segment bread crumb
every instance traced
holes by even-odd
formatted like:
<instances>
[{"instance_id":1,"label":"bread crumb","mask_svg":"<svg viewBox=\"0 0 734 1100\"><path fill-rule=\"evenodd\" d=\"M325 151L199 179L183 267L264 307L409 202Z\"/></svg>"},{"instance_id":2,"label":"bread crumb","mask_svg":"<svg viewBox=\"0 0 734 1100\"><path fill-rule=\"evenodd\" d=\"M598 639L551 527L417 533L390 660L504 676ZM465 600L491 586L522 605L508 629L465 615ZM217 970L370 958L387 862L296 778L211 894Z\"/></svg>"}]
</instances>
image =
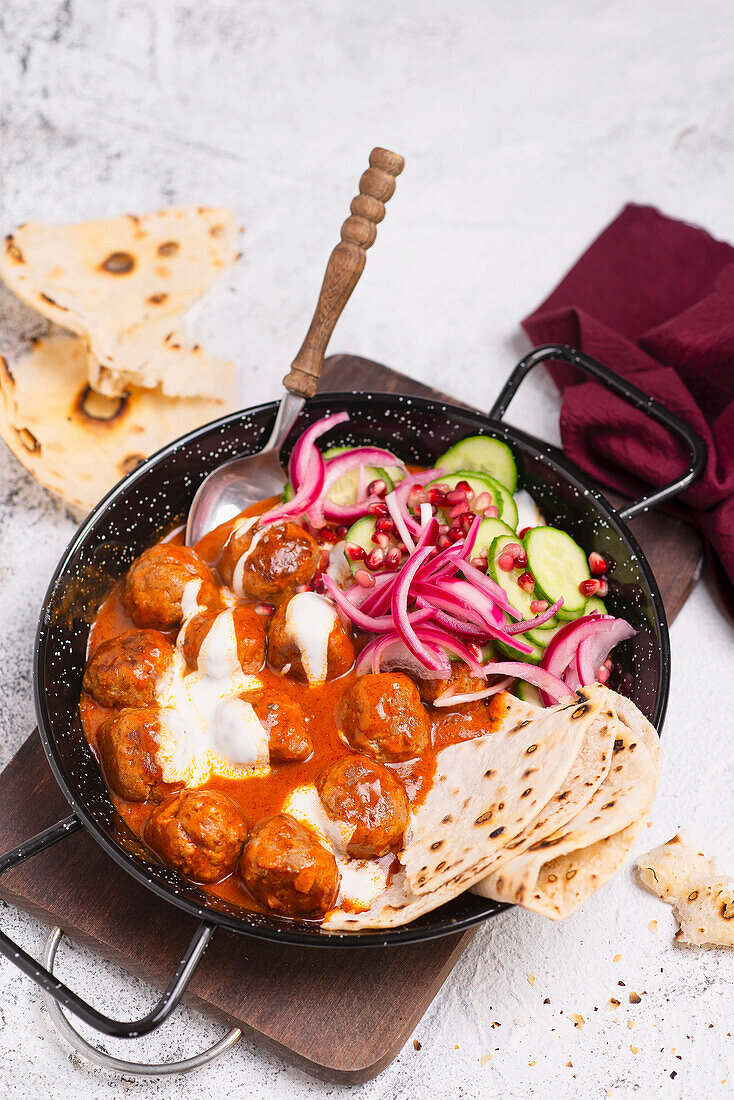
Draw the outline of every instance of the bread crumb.
<instances>
[{"instance_id":1,"label":"bread crumb","mask_svg":"<svg viewBox=\"0 0 734 1100\"><path fill-rule=\"evenodd\" d=\"M586 1022L583 1016L577 1013L569 1013L569 1018L574 1022L574 1026L578 1028L582 1028Z\"/></svg>"},{"instance_id":2,"label":"bread crumb","mask_svg":"<svg viewBox=\"0 0 734 1100\"><path fill-rule=\"evenodd\" d=\"M631 991L629 995L629 1002L633 1004L639 1004L641 1001L641 996L634 991Z\"/></svg>"},{"instance_id":3,"label":"bread crumb","mask_svg":"<svg viewBox=\"0 0 734 1100\"><path fill-rule=\"evenodd\" d=\"M613 1096L615 1090L611 1087L607 1087L605 1091L606 1091L606 1095L608 1098Z\"/></svg>"},{"instance_id":4,"label":"bread crumb","mask_svg":"<svg viewBox=\"0 0 734 1100\"><path fill-rule=\"evenodd\" d=\"M634 1028L635 1024L634 1020L628 1019L627 1021L627 1025L628 1029L630 1029Z\"/></svg>"},{"instance_id":5,"label":"bread crumb","mask_svg":"<svg viewBox=\"0 0 734 1100\"><path fill-rule=\"evenodd\" d=\"M605 1008L606 1011L610 1011L615 1009L619 1007L621 1002L616 997L610 997L610 998Z\"/></svg>"},{"instance_id":6,"label":"bread crumb","mask_svg":"<svg viewBox=\"0 0 734 1100\"><path fill-rule=\"evenodd\" d=\"M537 1061L536 1060L532 1060L527 1064L531 1067L535 1066L537 1063Z\"/></svg>"},{"instance_id":7,"label":"bread crumb","mask_svg":"<svg viewBox=\"0 0 734 1100\"><path fill-rule=\"evenodd\" d=\"M651 920L648 926L651 932L656 933L658 929L658 924L657 920Z\"/></svg>"},{"instance_id":8,"label":"bread crumb","mask_svg":"<svg viewBox=\"0 0 734 1100\"><path fill-rule=\"evenodd\" d=\"M620 962L622 959L622 955L623 954L619 953L613 957L613 961L616 963Z\"/></svg>"},{"instance_id":9,"label":"bread crumb","mask_svg":"<svg viewBox=\"0 0 734 1100\"><path fill-rule=\"evenodd\" d=\"M631 1052L635 1054L639 1053L639 1048L633 1045L630 1045L630 1048Z\"/></svg>"},{"instance_id":10,"label":"bread crumb","mask_svg":"<svg viewBox=\"0 0 734 1100\"><path fill-rule=\"evenodd\" d=\"M573 1068L573 1066L572 1061L569 1060L566 1064L567 1067Z\"/></svg>"},{"instance_id":11,"label":"bread crumb","mask_svg":"<svg viewBox=\"0 0 734 1100\"><path fill-rule=\"evenodd\" d=\"M419 1040L415 1039L413 1041L414 1050L419 1051L422 1049L422 1045Z\"/></svg>"},{"instance_id":12,"label":"bread crumb","mask_svg":"<svg viewBox=\"0 0 734 1100\"><path fill-rule=\"evenodd\" d=\"M457 1044L456 1043L454 1049L457 1050L459 1049L459 1045Z\"/></svg>"},{"instance_id":13,"label":"bread crumb","mask_svg":"<svg viewBox=\"0 0 734 1100\"><path fill-rule=\"evenodd\" d=\"M533 987L535 983L536 979L535 975L528 973L527 977L529 984Z\"/></svg>"},{"instance_id":14,"label":"bread crumb","mask_svg":"<svg viewBox=\"0 0 734 1100\"><path fill-rule=\"evenodd\" d=\"M521 1018L517 1017L515 1018L514 1019L514 1023L517 1025L521 1025L522 1023L523 1022Z\"/></svg>"},{"instance_id":15,"label":"bread crumb","mask_svg":"<svg viewBox=\"0 0 734 1100\"><path fill-rule=\"evenodd\" d=\"M486 1066L489 1061L491 1061L492 1057L493 1057L491 1053L488 1053L481 1056L480 1063L481 1067Z\"/></svg>"}]
</instances>

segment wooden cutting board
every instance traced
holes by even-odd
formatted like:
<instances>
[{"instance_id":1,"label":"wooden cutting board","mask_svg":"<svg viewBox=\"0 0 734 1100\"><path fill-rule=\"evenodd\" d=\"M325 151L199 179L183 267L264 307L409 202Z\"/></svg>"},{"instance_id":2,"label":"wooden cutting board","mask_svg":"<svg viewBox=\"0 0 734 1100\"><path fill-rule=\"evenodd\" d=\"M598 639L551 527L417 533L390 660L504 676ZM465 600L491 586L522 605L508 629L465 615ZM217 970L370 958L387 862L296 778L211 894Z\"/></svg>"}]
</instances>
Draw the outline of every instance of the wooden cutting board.
<instances>
[{"instance_id":1,"label":"wooden cutting board","mask_svg":"<svg viewBox=\"0 0 734 1100\"><path fill-rule=\"evenodd\" d=\"M325 950L279 946L218 930L188 990L187 1003L226 1025L240 1027L250 1039L318 1078L351 1085L370 1079L393 1060L418 1023L472 937L472 931L428 943L383 949ZM73 940L84 943L160 989L167 984L197 923L124 874L83 829L76 834L0 878L0 897L53 925L59 925ZM69 808L47 765L38 735L32 734L0 776L0 852L69 814ZM631 525L650 561L660 585L669 620L677 614L701 571L701 543L691 528L665 515L649 514ZM359 389L447 398L423 385L369 360L340 354L326 361L321 391ZM128 1058L137 1057L133 1043Z\"/></svg>"}]
</instances>

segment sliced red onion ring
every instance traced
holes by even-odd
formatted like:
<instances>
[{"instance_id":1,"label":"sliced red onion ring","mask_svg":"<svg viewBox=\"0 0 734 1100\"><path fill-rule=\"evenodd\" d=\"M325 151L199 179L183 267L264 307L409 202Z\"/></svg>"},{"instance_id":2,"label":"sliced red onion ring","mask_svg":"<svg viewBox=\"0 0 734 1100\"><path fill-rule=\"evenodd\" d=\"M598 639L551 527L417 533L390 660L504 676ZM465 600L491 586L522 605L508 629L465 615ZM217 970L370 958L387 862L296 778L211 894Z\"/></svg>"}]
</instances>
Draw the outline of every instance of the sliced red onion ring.
<instances>
[{"instance_id":1,"label":"sliced red onion ring","mask_svg":"<svg viewBox=\"0 0 734 1100\"><path fill-rule=\"evenodd\" d=\"M325 519L343 523L353 522L367 513L369 500L362 500L352 505L339 505L328 500L328 492L341 478L356 468L362 470L367 466L403 465L401 461L391 452L381 448L366 446L351 449L343 454L335 456L327 461L325 479L320 496L309 511L309 522L316 528L323 526Z\"/></svg>"},{"instance_id":2,"label":"sliced red onion ring","mask_svg":"<svg viewBox=\"0 0 734 1100\"><path fill-rule=\"evenodd\" d=\"M505 690L512 682L513 677L507 677L490 686L480 691L453 695L449 693L441 696L434 700L432 705L435 707L447 707L480 700L484 699Z\"/></svg>"},{"instance_id":3,"label":"sliced red onion ring","mask_svg":"<svg viewBox=\"0 0 734 1100\"><path fill-rule=\"evenodd\" d=\"M586 636L579 646L576 659L578 673L582 687L597 682L598 672L611 651L617 644L633 636L637 632L625 620L615 619L607 632Z\"/></svg>"},{"instance_id":4,"label":"sliced red onion ring","mask_svg":"<svg viewBox=\"0 0 734 1100\"><path fill-rule=\"evenodd\" d=\"M490 595L495 603L517 620L522 620L522 614L510 604L507 595L501 586L468 562L461 560L458 564L458 568L470 582Z\"/></svg>"},{"instance_id":5,"label":"sliced red onion ring","mask_svg":"<svg viewBox=\"0 0 734 1100\"><path fill-rule=\"evenodd\" d=\"M616 619L609 615L603 616L594 614L582 617L570 623L556 634L549 644L541 662L541 667L558 677L563 677L576 656L582 642L589 637L599 637L599 647L593 653L603 653L595 667L591 682L595 681L598 668L610 650L619 642L634 635L636 631L624 619ZM541 694L545 705L549 705L544 696L543 688ZM577 665L577 672L581 680L581 672Z\"/></svg>"},{"instance_id":6,"label":"sliced red onion ring","mask_svg":"<svg viewBox=\"0 0 734 1100\"><path fill-rule=\"evenodd\" d=\"M415 550L415 543L408 525L407 509L402 508L398 495L397 490L393 490L385 496L385 503L399 535L410 554Z\"/></svg>"},{"instance_id":7,"label":"sliced red onion ring","mask_svg":"<svg viewBox=\"0 0 734 1100\"><path fill-rule=\"evenodd\" d=\"M369 672L378 673L383 664L389 667L403 669L413 675L425 678L427 671L423 663L416 658L396 633L390 635L381 635L366 646L362 651L358 659L355 670L360 675ZM434 652L438 662L444 661L442 668L431 673L431 679L447 679L450 675L450 664L437 647Z\"/></svg>"},{"instance_id":8,"label":"sliced red onion ring","mask_svg":"<svg viewBox=\"0 0 734 1100\"><path fill-rule=\"evenodd\" d=\"M478 678L485 679L486 675L485 667L479 662L468 648L460 640L451 637L446 632L423 626L418 628L417 633L422 642L441 647L453 653L461 659Z\"/></svg>"},{"instance_id":9,"label":"sliced red onion ring","mask_svg":"<svg viewBox=\"0 0 734 1100\"><path fill-rule=\"evenodd\" d=\"M538 627L549 621L563 605L564 601L562 596L546 610L535 618L512 624L507 627L507 633L511 635L525 632Z\"/></svg>"},{"instance_id":10,"label":"sliced red onion ring","mask_svg":"<svg viewBox=\"0 0 734 1100\"><path fill-rule=\"evenodd\" d=\"M296 493L291 500L275 507L259 518L259 525L264 526L289 517L302 515L314 503L322 489L325 477L325 466L323 458L315 445L315 440L326 433L330 428L349 420L349 413L343 412L324 417L314 423L300 436L294 447L289 464L289 473Z\"/></svg>"},{"instance_id":11,"label":"sliced red onion ring","mask_svg":"<svg viewBox=\"0 0 734 1100\"><path fill-rule=\"evenodd\" d=\"M407 607L410 596L410 585L421 564L435 552L432 546L424 546L407 561L398 574L392 592L391 605L396 631L417 659L422 661L427 669L432 670L440 669L442 665L433 652L426 647L414 630L408 617Z\"/></svg>"},{"instance_id":12,"label":"sliced red onion ring","mask_svg":"<svg viewBox=\"0 0 734 1100\"><path fill-rule=\"evenodd\" d=\"M524 681L538 687L542 696L549 698L553 701L544 705L554 705L573 694L564 681L541 666L520 662L506 662L492 662L484 666L486 674L507 675Z\"/></svg>"},{"instance_id":13,"label":"sliced red onion ring","mask_svg":"<svg viewBox=\"0 0 734 1100\"><path fill-rule=\"evenodd\" d=\"M352 603L345 592L339 588L331 577L323 575L323 583L325 588L338 607L351 622L362 630L372 633L379 633L394 632L395 628L392 616L375 617L366 614ZM433 617L434 612L433 608L428 608L409 613L407 617L412 626L424 623Z\"/></svg>"}]
</instances>

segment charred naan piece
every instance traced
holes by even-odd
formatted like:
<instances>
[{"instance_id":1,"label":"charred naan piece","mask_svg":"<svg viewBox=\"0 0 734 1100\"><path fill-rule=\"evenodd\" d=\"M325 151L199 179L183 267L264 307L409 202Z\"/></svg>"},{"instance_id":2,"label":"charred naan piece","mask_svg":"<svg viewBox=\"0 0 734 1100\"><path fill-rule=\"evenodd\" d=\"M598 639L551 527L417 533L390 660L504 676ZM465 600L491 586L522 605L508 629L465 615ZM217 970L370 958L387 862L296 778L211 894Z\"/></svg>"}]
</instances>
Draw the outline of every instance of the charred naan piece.
<instances>
[{"instance_id":1,"label":"charred naan piece","mask_svg":"<svg viewBox=\"0 0 734 1100\"><path fill-rule=\"evenodd\" d=\"M239 229L231 211L206 207L174 207L139 217L131 215L90 221L66 226L26 223L6 238L0 254L0 277L20 298L50 320L82 337L88 350L86 365L90 387L112 398L124 395L132 385L154 388L160 385L168 396L214 395L228 398L222 390L221 364L217 371L199 371L198 387L193 387L194 372L190 358L197 348L181 342L177 320L237 258ZM166 356L161 344L168 331L176 334L176 342L190 354L186 356ZM169 320L171 329L162 330Z\"/></svg>"},{"instance_id":2,"label":"charred naan piece","mask_svg":"<svg viewBox=\"0 0 734 1100\"><path fill-rule=\"evenodd\" d=\"M88 385L86 369L86 349L79 337L63 335L35 340L30 354L11 369L0 358L0 434L17 458L41 484L61 497L80 520L113 485L163 445L186 432L229 411L233 404L199 398L195 400L164 398L159 392L133 389L126 398L109 399L96 394Z\"/></svg>"},{"instance_id":3,"label":"charred naan piece","mask_svg":"<svg viewBox=\"0 0 734 1100\"><path fill-rule=\"evenodd\" d=\"M688 842L688 838L677 833L672 839L638 859L636 865L638 880L645 888L672 906L679 928L675 935L676 941L682 944L698 946L706 945L734 947L734 878L721 874L714 859L706 856Z\"/></svg>"},{"instance_id":4,"label":"charred naan piece","mask_svg":"<svg viewBox=\"0 0 734 1100\"><path fill-rule=\"evenodd\" d=\"M614 874L628 854L653 803L659 777L660 752L658 739L653 728L630 702L603 687L588 689L595 696L606 700L605 717L613 739L612 757L606 776L580 810L560 828L539 831L536 840L520 855L510 859L474 888L474 892L496 900L519 904L552 919L565 919Z\"/></svg>"}]
</instances>

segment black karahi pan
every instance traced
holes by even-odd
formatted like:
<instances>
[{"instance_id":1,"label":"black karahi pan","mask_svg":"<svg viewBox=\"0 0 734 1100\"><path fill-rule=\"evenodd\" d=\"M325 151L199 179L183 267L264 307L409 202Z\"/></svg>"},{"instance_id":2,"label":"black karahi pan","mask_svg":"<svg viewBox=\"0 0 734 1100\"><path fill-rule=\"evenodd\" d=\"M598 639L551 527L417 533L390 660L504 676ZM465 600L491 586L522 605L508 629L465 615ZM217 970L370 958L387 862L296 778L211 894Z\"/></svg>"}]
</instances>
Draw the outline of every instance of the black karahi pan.
<instances>
[{"instance_id":1,"label":"black karahi pan","mask_svg":"<svg viewBox=\"0 0 734 1100\"><path fill-rule=\"evenodd\" d=\"M627 525L628 519L680 493L700 475L705 463L705 446L693 431L670 412L599 363L569 348L552 345L531 351L514 370L488 416L435 400L386 394L338 393L310 399L288 441L290 446L309 423L329 412L347 410L351 417L329 444L375 443L392 449L408 462L430 465L449 445L472 433L502 438L511 446L518 466L519 484L534 496L548 522L566 529L588 553L594 548L611 556L615 563L607 600L611 612L630 621L638 633L616 650L612 685L630 697L659 730L666 711L670 676L669 635L661 596L649 566ZM453 934L497 914L506 907L468 893L400 929L352 934L322 933L317 925L246 911L210 897L176 873L153 861L116 812L79 722L78 706L89 628L100 602L137 555L183 521L201 479L225 460L259 450L271 431L277 406L271 402L217 420L168 445L120 482L99 504L73 537L52 579L40 619L35 648L34 685L38 727L48 761L72 811L71 815L0 857L0 875L83 826L122 869L164 899L201 920L198 929L166 992L148 1015L138 1021L116 1021L95 1010L0 931L0 951L64 1007L104 1034L137 1037L158 1027L177 1005L212 935L219 926L253 937L310 947L339 948L402 944ZM675 482L617 511L558 450L504 423L503 416L520 383L535 364L560 358L595 378L670 430L691 452L690 466Z\"/></svg>"}]
</instances>

